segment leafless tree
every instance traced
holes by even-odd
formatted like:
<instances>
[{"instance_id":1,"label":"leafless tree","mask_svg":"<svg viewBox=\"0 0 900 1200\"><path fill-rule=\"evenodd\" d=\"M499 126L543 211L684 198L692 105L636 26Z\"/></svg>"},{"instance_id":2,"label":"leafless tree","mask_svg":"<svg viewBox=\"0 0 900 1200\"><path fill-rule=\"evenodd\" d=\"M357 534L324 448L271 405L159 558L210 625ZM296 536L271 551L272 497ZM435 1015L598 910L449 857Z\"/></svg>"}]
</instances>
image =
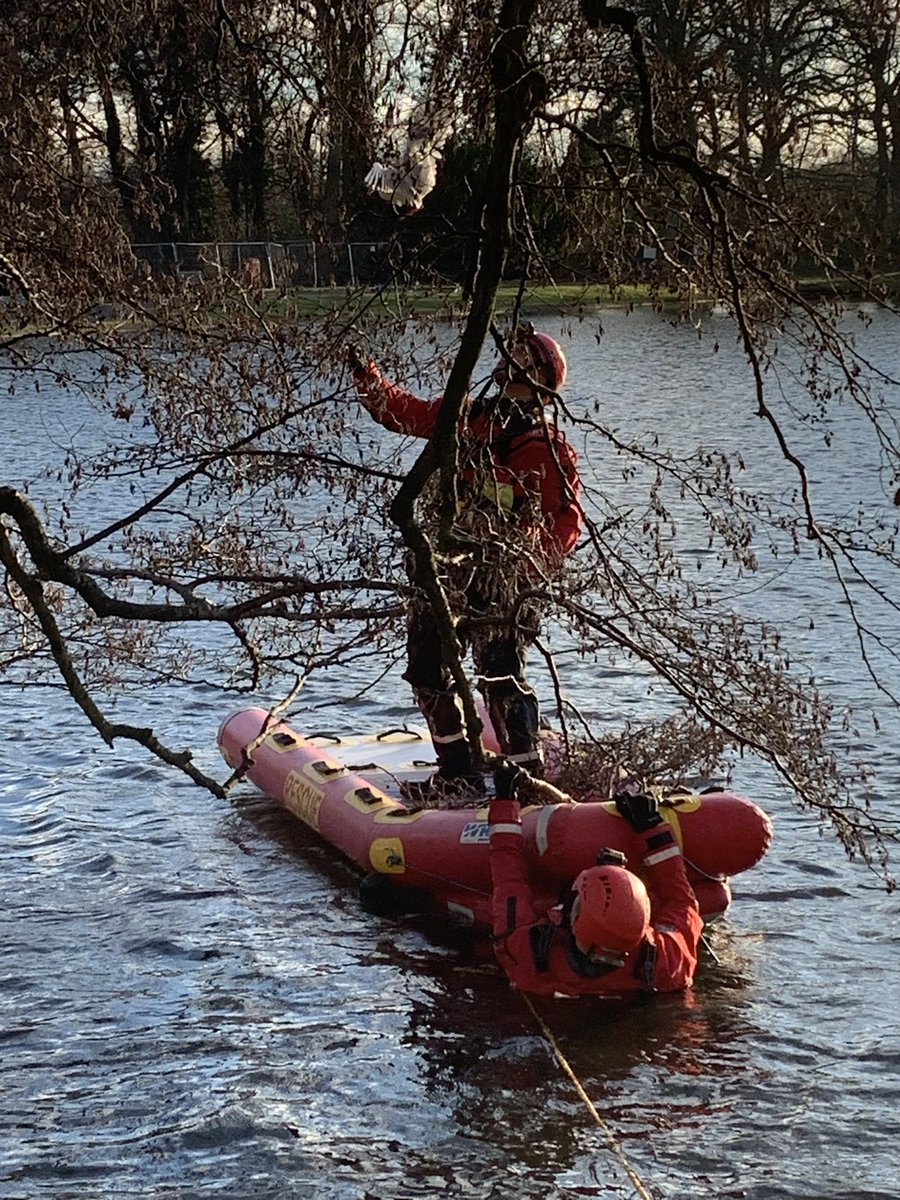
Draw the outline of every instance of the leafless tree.
<instances>
[{"instance_id":1,"label":"leafless tree","mask_svg":"<svg viewBox=\"0 0 900 1200\"><path fill-rule=\"evenodd\" d=\"M835 58L844 64L849 84L847 101L854 118L854 150L858 161L874 163L874 171L860 189L863 201L867 192L871 195L870 204L863 204L872 215L880 238L876 251L881 261L896 254L900 240L900 46L897 33L900 10L895 0L853 0L836 8L834 19L839 25L841 36Z\"/></svg>"}]
</instances>

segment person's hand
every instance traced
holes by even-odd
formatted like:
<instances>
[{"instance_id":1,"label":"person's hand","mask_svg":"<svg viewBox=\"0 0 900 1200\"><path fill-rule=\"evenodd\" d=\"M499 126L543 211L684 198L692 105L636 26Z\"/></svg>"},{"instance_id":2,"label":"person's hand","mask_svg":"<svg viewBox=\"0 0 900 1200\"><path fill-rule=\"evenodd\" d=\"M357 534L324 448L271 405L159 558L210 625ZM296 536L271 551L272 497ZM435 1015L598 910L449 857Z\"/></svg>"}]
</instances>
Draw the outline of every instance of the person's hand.
<instances>
[{"instance_id":1,"label":"person's hand","mask_svg":"<svg viewBox=\"0 0 900 1200\"><path fill-rule=\"evenodd\" d=\"M494 772L494 787L496 799L509 800L518 800L518 791L525 784L530 781L530 776L526 770L516 764L503 761Z\"/></svg>"},{"instance_id":2,"label":"person's hand","mask_svg":"<svg viewBox=\"0 0 900 1200\"><path fill-rule=\"evenodd\" d=\"M631 826L637 832L644 832L662 823L663 819L658 810L658 803L655 797L647 793L643 792L634 795L628 794L619 794L614 797L614 802L619 813Z\"/></svg>"},{"instance_id":3,"label":"person's hand","mask_svg":"<svg viewBox=\"0 0 900 1200\"><path fill-rule=\"evenodd\" d=\"M357 344L349 344L346 349L346 361L352 373L363 372L367 370L367 363L363 356L363 351Z\"/></svg>"}]
</instances>

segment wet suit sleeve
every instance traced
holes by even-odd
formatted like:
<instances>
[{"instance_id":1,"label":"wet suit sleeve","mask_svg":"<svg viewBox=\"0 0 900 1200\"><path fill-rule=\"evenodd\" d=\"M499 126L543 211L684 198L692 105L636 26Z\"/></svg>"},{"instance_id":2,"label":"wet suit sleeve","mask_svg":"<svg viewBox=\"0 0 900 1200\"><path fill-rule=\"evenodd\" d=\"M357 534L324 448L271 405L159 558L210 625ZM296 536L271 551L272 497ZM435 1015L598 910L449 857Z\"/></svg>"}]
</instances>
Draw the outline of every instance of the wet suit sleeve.
<instances>
[{"instance_id":1,"label":"wet suit sleeve","mask_svg":"<svg viewBox=\"0 0 900 1200\"><path fill-rule=\"evenodd\" d=\"M653 897L650 938L655 950L655 960L652 978L647 981L655 991L676 991L691 985L697 962L697 950L702 927L696 899L686 876L681 852L670 827L663 822L640 835L643 841L643 861L649 888Z\"/></svg>"},{"instance_id":2,"label":"wet suit sleeve","mask_svg":"<svg viewBox=\"0 0 900 1200\"><path fill-rule=\"evenodd\" d=\"M524 480L535 480L534 486L540 493L540 506L543 519L542 540L547 555L551 558L566 554L573 548L579 537L581 529L580 486L576 455L560 432L552 428L539 427L538 431L521 440L510 462L510 468Z\"/></svg>"},{"instance_id":3,"label":"wet suit sleeve","mask_svg":"<svg viewBox=\"0 0 900 1200\"><path fill-rule=\"evenodd\" d=\"M549 520L553 539L560 551L565 555L573 548L579 537L581 529L581 512L579 502L580 482L576 467L576 456L562 436L558 436L555 442L554 463L543 484L543 509Z\"/></svg>"},{"instance_id":4,"label":"wet suit sleeve","mask_svg":"<svg viewBox=\"0 0 900 1200\"><path fill-rule=\"evenodd\" d=\"M528 878L527 863L523 847L523 835L518 801L493 799L489 809L490 845L490 865L492 884L492 925L495 938L507 937L519 926L533 922L532 893Z\"/></svg>"},{"instance_id":5,"label":"wet suit sleeve","mask_svg":"<svg viewBox=\"0 0 900 1200\"><path fill-rule=\"evenodd\" d=\"M523 844L522 827L518 801L494 799L489 808L490 837L490 866L492 885L492 929L496 957L514 985L528 989L533 982L535 970L530 941L530 927L534 925L533 896L528 876L528 863Z\"/></svg>"},{"instance_id":6,"label":"wet suit sleeve","mask_svg":"<svg viewBox=\"0 0 900 1200\"><path fill-rule=\"evenodd\" d=\"M369 362L366 366L353 372L353 381L360 401L374 419L391 431L426 438L430 438L441 403L440 399L429 401L415 395L384 379L374 363Z\"/></svg>"}]
</instances>

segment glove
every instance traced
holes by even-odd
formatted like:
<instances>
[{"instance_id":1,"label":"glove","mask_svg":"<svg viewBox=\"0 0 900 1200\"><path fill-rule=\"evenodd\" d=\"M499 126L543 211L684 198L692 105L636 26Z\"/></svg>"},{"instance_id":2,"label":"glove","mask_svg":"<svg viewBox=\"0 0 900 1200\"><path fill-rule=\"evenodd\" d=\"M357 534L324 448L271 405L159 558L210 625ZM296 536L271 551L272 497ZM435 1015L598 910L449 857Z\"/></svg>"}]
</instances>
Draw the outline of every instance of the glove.
<instances>
[{"instance_id":1,"label":"glove","mask_svg":"<svg viewBox=\"0 0 900 1200\"><path fill-rule=\"evenodd\" d=\"M614 802L619 813L631 826L637 832L642 833L662 823L663 819L659 812L656 798L647 793L639 793L635 795L625 794L619 794L614 797Z\"/></svg>"},{"instance_id":2,"label":"glove","mask_svg":"<svg viewBox=\"0 0 900 1200\"><path fill-rule=\"evenodd\" d=\"M347 345L346 352L346 361L352 373L365 372L367 369L367 361L363 358L361 348L355 344Z\"/></svg>"},{"instance_id":3,"label":"glove","mask_svg":"<svg viewBox=\"0 0 900 1200\"><path fill-rule=\"evenodd\" d=\"M494 784L495 796L499 799L517 799L519 788L530 780L528 772L518 765L504 761L494 772Z\"/></svg>"}]
</instances>

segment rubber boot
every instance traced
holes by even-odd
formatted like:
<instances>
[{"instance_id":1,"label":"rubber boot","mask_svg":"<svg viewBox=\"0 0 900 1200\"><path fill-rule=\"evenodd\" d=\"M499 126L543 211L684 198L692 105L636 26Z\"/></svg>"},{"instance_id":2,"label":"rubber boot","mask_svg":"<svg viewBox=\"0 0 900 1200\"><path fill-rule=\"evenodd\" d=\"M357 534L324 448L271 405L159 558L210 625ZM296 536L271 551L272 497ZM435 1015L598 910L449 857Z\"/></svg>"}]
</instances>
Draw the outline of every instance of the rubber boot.
<instances>
[{"instance_id":1,"label":"rubber boot","mask_svg":"<svg viewBox=\"0 0 900 1200\"><path fill-rule=\"evenodd\" d=\"M512 678L496 683L485 681L485 692L489 714L503 757L522 767L535 777L540 778L543 774L543 755L540 743L540 712L537 697L531 689L522 687Z\"/></svg>"},{"instance_id":2,"label":"rubber boot","mask_svg":"<svg viewBox=\"0 0 900 1200\"><path fill-rule=\"evenodd\" d=\"M464 733L462 715L457 696L453 692L419 688L414 688L413 693L418 706L429 727L438 764L437 774L433 781L437 788L446 783L459 783L461 789L484 792L483 778L475 772L471 750Z\"/></svg>"}]
</instances>

